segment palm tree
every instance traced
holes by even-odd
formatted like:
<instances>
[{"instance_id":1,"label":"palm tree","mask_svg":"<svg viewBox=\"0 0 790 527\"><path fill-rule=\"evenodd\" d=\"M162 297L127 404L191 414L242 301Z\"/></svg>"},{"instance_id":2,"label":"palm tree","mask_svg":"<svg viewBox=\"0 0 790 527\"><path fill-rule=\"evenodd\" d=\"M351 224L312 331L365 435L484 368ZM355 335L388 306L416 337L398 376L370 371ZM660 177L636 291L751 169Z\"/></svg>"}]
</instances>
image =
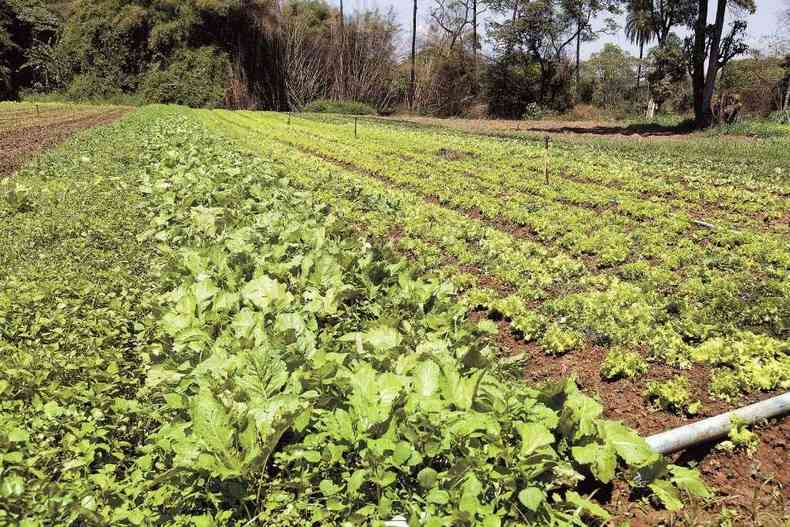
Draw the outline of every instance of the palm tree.
<instances>
[{"instance_id":1,"label":"palm tree","mask_svg":"<svg viewBox=\"0 0 790 527\"><path fill-rule=\"evenodd\" d=\"M629 0L627 9L628 13L626 18L625 33L627 37L631 42L640 46L640 50L637 81L637 91L639 90L642 73L642 67L644 46L652 41L656 35L652 14L652 0Z\"/></svg>"}]
</instances>

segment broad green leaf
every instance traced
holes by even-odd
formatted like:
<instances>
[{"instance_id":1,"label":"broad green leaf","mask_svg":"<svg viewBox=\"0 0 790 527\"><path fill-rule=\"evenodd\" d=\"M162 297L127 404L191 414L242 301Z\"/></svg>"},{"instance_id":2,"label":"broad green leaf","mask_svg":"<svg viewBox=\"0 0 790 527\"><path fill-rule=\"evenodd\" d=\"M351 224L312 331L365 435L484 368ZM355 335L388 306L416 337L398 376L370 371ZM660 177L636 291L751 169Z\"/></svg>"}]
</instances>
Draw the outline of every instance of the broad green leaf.
<instances>
[{"instance_id":1,"label":"broad green leaf","mask_svg":"<svg viewBox=\"0 0 790 527\"><path fill-rule=\"evenodd\" d=\"M428 494L426 498L428 502L442 505L443 504L447 504L449 501L449 493L446 491L440 489L434 488Z\"/></svg>"},{"instance_id":2,"label":"broad green leaf","mask_svg":"<svg viewBox=\"0 0 790 527\"><path fill-rule=\"evenodd\" d=\"M479 321L477 327L480 332L488 334L494 335L498 333L498 328L497 324L493 321L488 319L484 319Z\"/></svg>"},{"instance_id":3,"label":"broad green leaf","mask_svg":"<svg viewBox=\"0 0 790 527\"><path fill-rule=\"evenodd\" d=\"M153 388L163 383L168 384L177 384L184 375L176 371L171 370L162 365L153 365L148 371L145 383L148 388Z\"/></svg>"},{"instance_id":4,"label":"broad green leaf","mask_svg":"<svg viewBox=\"0 0 790 527\"><path fill-rule=\"evenodd\" d=\"M656 480L648 486L654 493L665 507L670 511L676 511L681 509L683 505L677 489L669 481L663 480Z\"/></svg>"},{"instance_id":5,"label":"broad green leaf","mask_svg":"<svg viewBox=\"0 0 790 527\"><path fill-rule=\"evenodd\" d=\"M413 452L413 448L409 443L405 442L399 442L395 447L392 458L392 463L396 466L400 466L407 462L411 456Z\"/></svg>"},{"instance_id":6,"label":"broad green leaf","mask_svg":"<svg viewBox=\"0 0 790 527\"><path fill-rule=\"evenodd\" d=\"M417 479L419 483L424 489L428 489L432 488L435 484L438 476L438 474L433 468L427 467L418 472Z\"/></svg>"},{"instance_id":7,"label":"broad green leaf","mask_svg":"<svg viewBox=\"0 0 790 527\"><path fill-rule=\"evenodd\" d=\"M527 487L519 492L518 498L521 503L531 511L536 512L544 500L544 492L540 489L536 487Z\"/></svg>"},{"instance_id":8,"label":"broad green leaf","mask_svg":"<svg viewBox=\"0 0 790 527\"><path fill-rule=\"evenodd\" d=\"M702 480L698 471L671 464L668 468L672 475L671 480L677 487L697 497L708 498L712 496L712 493Z\"/></svg>"},{"instance_id":9,"label":"broad green leaf","mask_svg":"<svg viewBox=\"0 0 790 527\"><path fill-rule=\"evenodd\" d=\"M475 514L481 506L478 498L483 489L482 485L478 479L474 474L471 474L464 482L462 486L462 493L459 505L460 510L471 514Z\"/></svg>"},{"instance_id":10,"label":"broad green leaf","mask_svg":"<svg viewBox=\"0 0 790 527\"><path fill-rule=\"evenodd\" d=\"M572 455L580 464L590 465L591 472L600 481L604 483L608 483L614 479L617 464L616 453L613 446L609 444L601 445L593 443L583 446L577 446L572 448Z\"/></svg>"},{"instance_id":11,"label":"broad green leaf","mask_svg":"<svg viewBox=\"0 0 790 527\"><path fill-rule=\"evenodd\" d=\"M356 496L363 483L364 483L368 474L368 471L363 469L357 469L351 476L348 481L348 491L351 496Z\"/></svg>"},{"instance_id":12,"label":"broad green leaf","mask_svg":"<svg viewBox=\"0 0 790 527\"><path fill-rule=\"evenodd\" d=\"M235 334L236 338L248 338L251 336L254 329L261 321L258 314L250 309L245 307L238 312L234 318L231 324Z\"/></svg>"},{"instance_id":13,"label":"broad green leaf","mask_svg":"<svg viewBox=\"0 0 790 527\"><path fill-rule=\"evenodd\" d=\"M396 347L400 344L401 336L396 329L386 326L379 326L366 332L364 337L366 342L370 344L375 351L385 351Z\"/></svg>"},{"instance_id":14,"label":"broad green leaf","mask_svg":"<svg viewBox=\"0 0 790 527\"><path fill-rule=\"evenodd\" d=\"M21 428L12 428L8 433L8 440L12 442L24 442L29 440L29 433Z\"/></svg>"},{"instance_id":15,"label":"broad green leaf","mask_svg":"<svg viewBox=\"0 0 790 527\"><path fill-rule=\"evenodd\" d=\"M208 388L203 387L192 401L192 426L195 437L208 451L218 454L226 454L230 446L234 429L231 424L224 407L214 396Z\"/></svg>"},{"instance_id":16,"label":"broad green leaf","mask_svg":"<svg viewBox=\"0 0 790 527\"><path fill-rule=\"evenodd\" d=\"M337 485L332 481L327 479L323 479L319 484L319 488L324 496L332 496L336 494L342 490L342 487Z\"/></svg>"},{"instance_id":17,"label":"broad green leaf","mask_svg":"<svg viewBox=\"0 0 790 527\"><path fill-rule=\"evenodd\" d=\"M644 439L633 431L628 428L620 422L604 421L601 424L605 441L612 446L620 457L630 466L640 467L656 461L660 455L652 451Z\"/></svg>"},{"instance_id":18,"label":"broad green leaf","mask_svg":"<svg viewBox=\"0 0 790 527\"><path fill-rule=\"evenodd\" d=\"M599 505L573 491L566 492L566 501L572 505L582 510L592 516L604 520L608 520L611 516L608 512Z\"/></svg>"},{"instance_id":19,"label":"broad green leaf","mask_svg":"<svg viewBox=\"0 0 790 527\"><path fill-rule=\"evenodd\" d=\"M283 284L276 280L264 275L249 282L244 286L241 292L242 298L248 301L263 311L268 311L272 308L276 308L280 309L291 303L292 297Z\"/></svg>"},{"instance_id":20,"label":"broad green leaf","mask_svg":"<svg viewBox=\"0 0 790 527\"><path fill-rule=\"evenodd\" d=\"M208 303L219 291L219 288L209 279L204 279L197 283L193 287L193 292L197 301L199 306L204 310Z\"/></svg>"},{"instance_id":21,"label":"broad green leaf","mask_svg":"<svg viewBox=\"0 0 790 527\"><path fill-rule=\"evenodd\" d=\"M440 368L432 360L427 360L418 364L414 372L414 377L415 389L418 394L424 397L429 397L435 394L439 387L439 382L441 374Z\"/></svg>"},{"instance_id":22,"label":"broad green leaf","mask_svg":"<svg viewBox=\"0 0 790 527\"><path fill-rule=\"evenodd\" d=\"M551 431L542 424L538 423L518 423L516 426L517 430L521 437L522 444L520 452L521 456L529 456L537 450L545 446L554 444L555 439Z\"/></svg>"}]
</instances>

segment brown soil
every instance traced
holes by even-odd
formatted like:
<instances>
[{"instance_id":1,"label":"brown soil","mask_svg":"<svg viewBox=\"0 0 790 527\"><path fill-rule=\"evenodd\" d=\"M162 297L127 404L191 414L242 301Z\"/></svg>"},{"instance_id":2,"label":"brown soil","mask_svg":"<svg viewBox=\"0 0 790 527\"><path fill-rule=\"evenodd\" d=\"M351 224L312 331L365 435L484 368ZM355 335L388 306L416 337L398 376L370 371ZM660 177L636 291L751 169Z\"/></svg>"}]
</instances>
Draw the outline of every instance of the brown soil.
<instances>
[{"instance_id":1,"label":"brown soil","mask_svg":"<svg viewBox=\"0 0 790 527\"><path fill-rule=\"evenodd\" d=\"M70 114L62 119L55 118L42 123L34 123L0 131L0 178L9 176L27 160L40 151L66 141L70 137L78 131L115 121L131 110L124 108L115 108L99 112L87 112L83 115L78 114Z\"/></svg>"},{"instance_id":2,"label":"brown soil","mask_svg":"<svg viewBox=\"0 0 790 527\"><path fill-rule=\"evenodd\" d=\"M488 119L436 118L406 115L399 115L390 117L379 117L378 119L394 121L402 121L428 125L437 125L477 133L517 133L521 132L554 135L572 134L581 136L617 139L679 140L687 140L691 137L705 137L690 130L682 129L676 126L667 126L655 124L627 124L615 122L588 121L512 120ZM730 136L731 139L741 141L753 141L753 138L745 136Z\"/></svg>"},{"instance_id":3,"label":"brown soil","mask_svg":"<svg viewBox=\"0 0 790 527\"><path fill-rule=\"evenodd\" d=\"M558 357L547 355L536 343L526 343L515 338L507 321L500 321L499 347L510 357L527 357L524 378L536 384L573 376L586 393L597 397L604 405L606 418L622 421L646 436L725 412L741 406L777 395L778 392L756 394L745 397L735 406L710 397L708 393L710 371L706 366L696 365L689 371L679 371L665 365L652 363L648 373L637 380L605 381L600 376L600 365L606 354L605 349L591 345L579 351ZM629 520L631 527L657 525L705 525L715 520L723 507L736 510L739 518L737 525L783 525L784 518L790 518L790 474L787 454L790 447L790 419L785 417L757 427L761 446L752 454L744 451L728 452L716 449L716 444L704 444L671 457L674 463L698 467L707 483L717 491L717 499L706 507L699 505L679 515L645 506L631 496L627 487L615 488L605 501L620 520ZM668 379L682 373L689 379L692 396L704 403L700 414L692 417L672 414L652 407L643 396L647 381Z\"/></svg>"}]
</instances>

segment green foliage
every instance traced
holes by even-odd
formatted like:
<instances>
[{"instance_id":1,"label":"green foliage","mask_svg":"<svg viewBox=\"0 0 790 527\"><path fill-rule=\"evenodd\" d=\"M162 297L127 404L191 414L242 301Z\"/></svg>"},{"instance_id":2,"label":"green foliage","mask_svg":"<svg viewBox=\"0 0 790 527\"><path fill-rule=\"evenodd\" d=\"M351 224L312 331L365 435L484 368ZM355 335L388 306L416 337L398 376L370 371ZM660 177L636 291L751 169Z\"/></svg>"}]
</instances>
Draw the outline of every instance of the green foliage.
<instances>
[{"instance_id":1,"label":"green foliage","mask_svg":"<svg viewBox=\"0 0 790 527\"><path fill-rule=\"evenodd\" d=\"M106 503L121 503L125 494L139 489L121 486L152 423L152 410L140 394L150 359L156 298L152 285L160 282L155 248L134 239L134 234L145 228L146 219L139 214L142 201L129 176L139 170L145 122L159 117L159 111L149 110L146 114L134 115L110 127L101 127L75 137L69 144L41 156L13 177L14 186L29 189L24 212L16 213L6 200L0 200L0 298L0 523L11 525L49 523L61 525L88 522L121 524L104 515Z\"/></svg>"},{"instance_id":2,"label":"green foliage","mask_svg":"<svg viewBox=\"0 0 790 527\"><path fill-rule=\"evenodd\" d=\"M621 378L633 379L648 372L648 366L639 353L631 352L621 348L614 348L608 352L606 357L601 366L601 377L611 380Z\"/></svg>"},{"instance_id":3,"label":"green foliage","mask_svg":"<svg viewBox=\"0 0 790 527\"><path fill-rule=\"evenodd\" d=\"M0 394L0 454L3 460L1 521L14 524L25 518L43 523L226 525L266 520L267 525L372 523L400 513L432 525L496 525L526 521L534 525L580 525L609 518L605 509L579 492L578 485L649 472L661 460L636 433L621 424L602 419L602 406L568 382L538 392L520 382L504 382L489 372L483 338L491 327L470 323L451 283L415 278L409 265L385 249L362 241L319 200L293 187L286 173L269 163L234 151L179 110L146 107L117 125L87 132L16 176L33 189L33 212L12 215L0 228L0 236L10 250L0 255L0 268L10 276L0 290ZM659 490L675 497L693 486L676 476ZM641 476L640 486L655 480Z\"/></svg>"},{"instance_id":4,"label":"green foliage","mask_svg":"<svg viewBox=\"0 0 790 527\"><path fill-rule=\"evenodd\" d=\"M365 103L356 101L338 101L324 99L314 101L306 105L304 109L305 112L324 113L355 115L374 115L377 113L375 108Z\"/></svg>"},{"instance_id":5,"label":"green foliage","mask_svg":"<svg viewBox=\"0 0 790 527\"><path fill-rule=\"evenodd\" d=\"M583 343L583 339L579 333L573 330L564 328L557 324L551 324L547 329L544 334L541 342L547 353L555 355L561 355L571 351L579 349Z\"/></svg>"},{"instance_id":6,"label":"green foliage","mask_svg":"<svg viewBox=\"0 0 790 527\"><path fill-rule=\"evenodd\" d=\"M6 208L12 213L25 212L31 210L32 206L31 192L29 188L23 185L20 185L13 181L9 180L0 184L0 195L5 202Z\"/></svg>"},{"instance_id":7,"label":"green foliage","mask_svg":"<svg viewBox=\"0 0 790 527\"><path fill-rule=\"evenodd\" d=\"M77 102L109 102L121 97L123 93L115 84L109 83L107 79L100 77L94 73L86 73L75 76L67 87L65 95L66 100Z\"/></svg>"},{"instance_id":8,"label":"green foliage","mask_svg":"<svg viewBox=\"0 0 790 527\"><path fill-rule=\"evenodd\" d=\"M673 378L665 381L652 381L647 384L646 397L659 407L665 410L678 413L685 413L689 415L694 415L698 413L701 408L701 402L692 400L691 394L689 392L689 386L688 379L683 376L677 376Z\"/></svg>"},{"instance_id":9,"label":"green foliage","mask_svg":"<svg viewBox=\"0 0 790 527\"><path fill-rule=\"evenodd\" d=\"M759 436L754 432L750 431L745 423L736 417L731 418L731 427L728 433L728 439L718 444L716 448L720 450L731 452L740 449L746 450L750 455L756 451L760 444Z\"/></svg>"},{"instance_id":10,"label":"green foliage","mask_svg":"<svg viewBox=\"0 0 790 527\"><path fill-rule=\"evenodd\" d=\"M143 76L139 90L141 96L146 102L155 102L179 104L192 107L217 107L223 104L230 71L230 63L226 54L213 47L206 46L195 50L187 49L179 50L170 58L168 66L162 70L154 68Z\"/></svg>"},{"instance_id":11,"label":"green foliage","mask_svg":"<svg viewBox=\"0 0 790 527\"><path fill-rule=\"evenodd\" d=\"M592 102L597 106L609 109L622 108L631 95L635 86L636 72L636 60L616 44L607 43L601 51L592 55L585 65L586 76L592 84Z\"/></svg>"}]
</instances>

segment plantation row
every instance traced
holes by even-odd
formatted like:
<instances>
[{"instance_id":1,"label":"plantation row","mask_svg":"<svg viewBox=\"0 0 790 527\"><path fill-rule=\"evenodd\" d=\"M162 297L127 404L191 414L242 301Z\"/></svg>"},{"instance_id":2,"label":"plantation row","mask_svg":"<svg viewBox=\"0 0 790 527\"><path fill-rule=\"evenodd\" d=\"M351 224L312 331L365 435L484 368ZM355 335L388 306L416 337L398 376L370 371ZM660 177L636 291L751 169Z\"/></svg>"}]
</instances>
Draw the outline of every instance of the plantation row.
<instances>
[{"instance_id":1,"label":"plantation row","mask_svg":"<svg viewBox=\"0 0 790 527\"><path fill-rule=\"evenodd\" d=\"M679 509L686 494L711 496L695 471L664 463L640 437L620 423L601 419L602 406L567 382L541 391L505 379L492 370L487 336L498 331L490 321L470 322L452 283L414 278L418 267L359 237L351 227L355 208L328 200L331 191L296 192L291 180L305 188L307 165L282 171L267 161L229 149L222 137L207 130L188 109L143 108L114 125L91 130L33 162L16 175L0 206L0 242L9 249L0 255L0 381L0 523L30 526L56 524L280 525L377 523L400 513L423 525L583 525L607 520L609 513L585 494L617 478L670 509Z\"/></svg>"},{"instance_id":2,"label":"plantation row","mask_svg":"<svg viewBox=\"0 0 790 527\"><path fill-rule=\"evenodd\" d=\"M335 133L336 126L296 119L290 128L281 115L242 115L215 112L203 114L204 120L245 144L282 162L298 183L334 205L341 215L379 238L393 238L404 252L413 255L426 271L436 271L466 287L465 300L470 307L482 306L504 315L523 339L539 341L546 353L559 354L580 350L591 343L611 349L601 373L607 378L641 375L648 367L645 360L685 369L698 362L713 368L710 390L714 396L734 401L743 394L787 388L790 383L790 350L788 346L790 302L790 252L781 236L760 230L727 231L699 229L678 215L655 219L571 207L526 191L521 193L523 204L511 199L523 177L487 186L485 172L471 172L435 154L407 164L400 158L414 154L408 147L390 147L390 154L376 154L366 139L354 142L353 130ZM697 412L698 404L679 394L676 401L661 401L675 411ZM409 131L414 142L432 152L432 133ZM533 233L539 223L556 229L561 236L548 233L522 234L522 227ZM378 141L399 144L401 131L396 129ZM481 139L480 152L497 149L498 141ZM440 136L447 148L457 148L455 136ZM667 388L683 389L683 378ZM532 177L539 187L541 177ZM544 193L556 192L551 185Z\"/></svg>"},{"instance_id":3,"label":"plantation row","mask_svg":"<svg viewBox=\"0 0 790 527\"><path fill-rule=\"evenodd\" d=\"M452 166L456 173L508 183L508 190L524 185L533 193L547 193L570 202L575 199L584 206L610 206L613 200L627 212L646 219L645 209L650 209L657 215L668 215L674 210L743 226L743 222L759 227L764 223L779 222L778 229L788 230L787 209L790 205L789 170L778 158L766 166L760 166L760 155L749 159L753 165L745 172L733 173L732 163L718 169L709 154L695 164L683 166L690 161L678 155L668 160L653 150L631 160L623 149L608 151L598 145L586 147L577 143L552 142L549 154L552 186L534 184L543 181L545 150L536 143L512 140L493 140L441 130L407 129L395 124L365 121L360 141L353 140L353 124L339 118L327 122L325 117L308 114L292 121L300 131L321 136L324 141L364 146L366 151L376 148L377 153L400 155L404 159L424 159L434 163L443 157L455 161ZM251 119L265 119L272 127L286 124L281 116L274 114L242 114ZM758 215L757 221L743 214ZM635 211L628 205L640 205ZM445 171L452 167L440 167ZM730 148L738 149L737 143Z\"/></svg>"}]
</instances>

